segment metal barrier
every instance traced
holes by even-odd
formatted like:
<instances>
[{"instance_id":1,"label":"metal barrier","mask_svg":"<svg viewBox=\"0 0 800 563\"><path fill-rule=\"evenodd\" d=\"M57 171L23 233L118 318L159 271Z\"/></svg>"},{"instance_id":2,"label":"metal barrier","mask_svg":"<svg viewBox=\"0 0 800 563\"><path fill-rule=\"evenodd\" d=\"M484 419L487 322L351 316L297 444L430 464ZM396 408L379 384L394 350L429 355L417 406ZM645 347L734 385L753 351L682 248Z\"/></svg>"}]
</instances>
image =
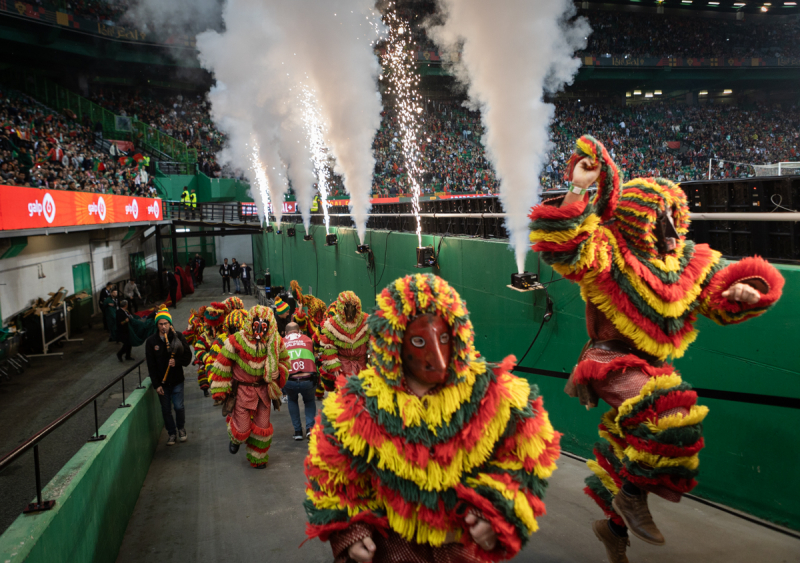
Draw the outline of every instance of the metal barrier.
<instances>
[{"instance_id":1,"label":"metal barrier","mask_svg":"<svg viewBox=\"0 0 800 563\"><path fill-rule=\"evenodd\" d=\"M90 397L46 426L12 451L0 459L0 471L2 471L28 451L33 449L36 492L37 502L29 504L23 513L31 513L49 510L55 505L55 500L42 500L42 490L38 444L46 437L65 423L90 404L94 403L95 433L87 441L91 442L104 440L107 436L99 434L99 423L97 407L97 399L116 384L121 381L122 389L122 402L118 408L127 408L132 406L125 401L125 383L124 378L138 369L138 386L134 389L145 389L142 385L141 367L145 360L140 360L131 367L118 376Z\"/></svg>"}]
</instances>

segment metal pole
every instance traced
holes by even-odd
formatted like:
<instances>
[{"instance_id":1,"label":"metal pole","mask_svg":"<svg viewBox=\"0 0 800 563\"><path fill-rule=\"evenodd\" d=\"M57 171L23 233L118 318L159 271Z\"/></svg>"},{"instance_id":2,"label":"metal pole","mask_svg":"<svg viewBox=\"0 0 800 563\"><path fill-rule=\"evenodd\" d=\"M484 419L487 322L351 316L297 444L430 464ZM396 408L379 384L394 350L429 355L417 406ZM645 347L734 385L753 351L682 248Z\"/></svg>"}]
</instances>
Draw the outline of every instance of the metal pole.
<instances>
[{"instance_id":1,"label":"metal pole","mask_svg":"<svg viewBox=\"0 0 800 563\"><path fill-rule=\"evenodd\" d=\"M137 389L144 389L146 388L142 385L141 374L141 365L139 365L138 368L138 377L139 383L138 387L135 388Z\"/></svg>"},{"instance_id":2,"label":"metal pole","mask_svg":"<svg viewBox=\"0 0 800 563\"><path fill-rule=\"evenodd\" d=\"M122 403L118 406L121 408L127 407L131 407L131 405L126 403L125 400L125 389L124 376L121 380L122 386Z\"/></svg>"},{"instance_id":3,"label":"metal pole","mask_svg":"<svg viewBox=\"0 0 800 563\"><path fill-rule=\"evenodd\" d=\"M711 180L712 168L712 159L709 159L709 167L708 176L708 180Z\"/></svg>"},{"instance_id":4,"label":"metal pole","mask_svg":"<svg viewBox=\"0 0 800 563\"><path fill-rule=\"evenodd\" d=\"M99 422L97 404L96 398L93 402L94 404L94 412L96 431L95 435L88 439L89 442L102 441L107 437L104 435L99 435Z\"/></svg>"},{"instance_id":5,"label":"metal pole","mask_svg":"<svg viewBox=\"0 0 800 563\"><path fill-rule=\"evenodd\" d=\"M40 468L39 459L39 455L38 444L34 446L34 455L35 475L37 498L37 504L42 505L41 482Z\"/></svg>"}]
</instances>

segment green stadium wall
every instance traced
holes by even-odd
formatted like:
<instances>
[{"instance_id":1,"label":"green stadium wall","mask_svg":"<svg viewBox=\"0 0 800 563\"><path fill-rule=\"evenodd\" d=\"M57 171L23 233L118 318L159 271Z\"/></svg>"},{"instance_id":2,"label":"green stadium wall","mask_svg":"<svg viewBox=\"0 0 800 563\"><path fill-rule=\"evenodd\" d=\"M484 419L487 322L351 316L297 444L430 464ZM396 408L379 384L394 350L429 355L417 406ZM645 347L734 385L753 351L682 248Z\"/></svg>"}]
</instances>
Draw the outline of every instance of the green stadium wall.
<instances>
[{"instance_id":1,"label":"green stadium wall","mask_svg":"<svg viewBox=\"0 0 800 563\"><path fill-rule=\"evenodd\" d=\"M146 378L143 390L136 390L126 399L131 408L118 408L99 430L107 436L105 440L85 444L59 472L43 490L43 498L56 501L54 509L36 514L22 515L0 536L0 561L7 563L90 563L113 563L116 559L130 518L147 474L163 425L161 410L157 394Z\"/></svg>"},{"instance_id":2,"label":"green stadium wall","mask_svg":"<svg viewBox=\"0 0 800 563\"><path fill-rule=\"evenodd\" d=\"M307 290L312 285L314 294L330 304L342 290L353 290L360 296L365 311L370 312L375 302L375 294L397 277L430 270L449 281L466 300L476 329L476 346L489 361L498 361L511 354L521 358L539 328L544 310L545 292L522 293L506 288L516 264L506 241L422 236L423 245L441 246L438 270L415 269L417 240L414 234L367 230L366 241L374 251L376 277L366 269L366 257L355 253L356 237L353 229L338 228L339 245L325 246L325 228L312 226L313 241L305 242L303 225L297 225L297 237L265 233L254 237L254 263L258 276L269 267L273 284L287 287L294 278ZM800 530L800 448L796 447L796 430L800 425L800 409L754 404L748 395L735 396L743 401L701 397L700 402L711 408L704 424L706 446L701 455L699 483L694 494ZM721 327L702 317L698 324L700 335L684 357L674 363L684 378L697 389L793 398L800 397L800 366L795 348L788 345L790 336L798 334L800 311L800 266L778 266L787 281L781 302L764 316L737 326ZM549 286L555 312L522 365L549 375L518 374L539 386L555 427L563 433L562 449L588 458L597 439L597 427L603 407L588 412L563 392L565 381L587 339L584 304L576 286L565 279ZM533 253L528 253L526 270L539 273L543 282L561 278Z\"/></svg>"}]
</instances>

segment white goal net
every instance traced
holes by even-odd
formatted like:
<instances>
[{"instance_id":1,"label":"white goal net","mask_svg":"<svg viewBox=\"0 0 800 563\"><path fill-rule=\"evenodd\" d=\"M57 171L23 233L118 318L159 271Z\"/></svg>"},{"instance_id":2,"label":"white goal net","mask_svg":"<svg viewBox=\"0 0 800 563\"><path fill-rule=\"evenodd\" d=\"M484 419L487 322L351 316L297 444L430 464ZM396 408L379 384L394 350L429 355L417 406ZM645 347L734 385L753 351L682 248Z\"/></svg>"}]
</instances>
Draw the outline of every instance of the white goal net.
<instances>
[{"instance_id":1,"label":"white goal net","mask_svg":"<svg viewBox=\"0 0 800 563\"><path fill-rule=\"evenodd\" d=\"M765 165L752 165L755 171L755 176L787 176L800 174L800 162L782 162Z\"/></svg>"}]
</instances>

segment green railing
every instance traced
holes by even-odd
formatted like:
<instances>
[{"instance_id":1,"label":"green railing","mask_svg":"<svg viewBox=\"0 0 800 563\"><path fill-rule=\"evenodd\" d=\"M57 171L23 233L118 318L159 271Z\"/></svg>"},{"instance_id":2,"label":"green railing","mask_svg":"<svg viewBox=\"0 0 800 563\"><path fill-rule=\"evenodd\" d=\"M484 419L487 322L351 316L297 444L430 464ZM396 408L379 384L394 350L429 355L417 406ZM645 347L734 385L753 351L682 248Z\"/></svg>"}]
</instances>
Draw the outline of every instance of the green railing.
<instances>
[{"instance_id":1,"label":"green railing","mask_svg":"<svg viewBox=\"0 0 800 563\"><path fill-rule=\"evenodd\" d=\"M133 141L137 145L158 153L166 155L169 160L188 164L197 163L197 149L190 148L183 142L163 133L143 122L131 117L132 130L128 131L117 129L117 117L114 113L91 101L43 77L34 75L22 75L16 83L19 88L54 110L63 113L72 112L81 123L87 117L94 126L97 122L102 124L104 137L109 139Z\"/></svg>"}]
</instances>

